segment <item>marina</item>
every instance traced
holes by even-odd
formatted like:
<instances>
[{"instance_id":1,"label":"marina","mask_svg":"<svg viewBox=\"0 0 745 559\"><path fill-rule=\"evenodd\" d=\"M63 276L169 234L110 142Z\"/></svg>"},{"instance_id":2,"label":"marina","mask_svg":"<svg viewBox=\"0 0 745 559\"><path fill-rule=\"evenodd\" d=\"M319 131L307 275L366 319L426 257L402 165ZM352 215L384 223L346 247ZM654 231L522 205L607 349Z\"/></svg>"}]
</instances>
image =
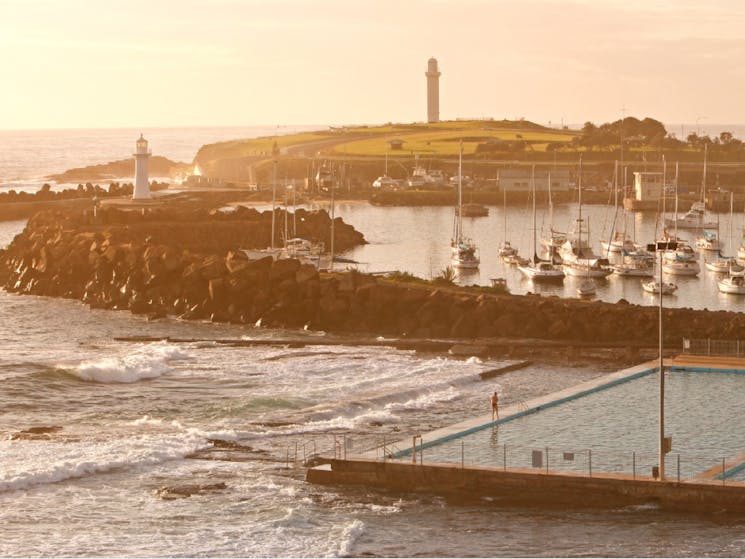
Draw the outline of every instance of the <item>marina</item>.
<instances>
[{"instance_id":1,"label":"marina","mask_svg":"<svg viewBox=\"0 0 745 559\"><path fill-rule=\"evenodd\" d=\"M357 268L365 272L400 270L408 272L425 279L435 278L451 263L448 248L454 209L443 207L377 207L364 202L343 202L336 203L336 214L363 231L369 244L351 250L345 255L361 263ZM503 278L510 293L577 298L576 289L584 278L581 273L577 276L567 276L563 282L532 282L515 266L507 264L499 254L504 234L504 208L491 205L489 217L462 219L470 236L479 247L480 263L478 269L460 271L454 280L460 285L490 285L491 278ZM666 306L716 310L745 310L745 298L720 293L716 283L723 275L704 269L704 256L697 252L698 276L674 276L665 274L663 280L679 285L676 294L666 302ZM638 265L642 273L623 275L614 273L596 280L597 290L596 300L616 302L622 299L634 304L656 305L657 297L643 290L642 285L650 276L645 265ZM533 254L532 206L508 207L507 236L513 248L526 255ZM583 204L583 215L589 216L593 225L590 242L596 253L601 251L600 240L605 237L609 238L613 207ZM645 245L655 239L655 224L658 236L661 231L654 214L637 213L629 217L628 231L635 231L636 242ZM566 229L577 212L575 204L557 205L554 211L554 227ZM736 211L733 215L733 246L723 250L723 254L735 254L739 245L745 214ZM548 222L538 214L538 234L548 231ZM730 213L720 214L722 231L729 227ZM610 253L610 263L624 263L623 255ZM679 236L693 241L693 232L679 231ZM325 207L313 203L312 208Z\"/></svg>"}]
</instances>

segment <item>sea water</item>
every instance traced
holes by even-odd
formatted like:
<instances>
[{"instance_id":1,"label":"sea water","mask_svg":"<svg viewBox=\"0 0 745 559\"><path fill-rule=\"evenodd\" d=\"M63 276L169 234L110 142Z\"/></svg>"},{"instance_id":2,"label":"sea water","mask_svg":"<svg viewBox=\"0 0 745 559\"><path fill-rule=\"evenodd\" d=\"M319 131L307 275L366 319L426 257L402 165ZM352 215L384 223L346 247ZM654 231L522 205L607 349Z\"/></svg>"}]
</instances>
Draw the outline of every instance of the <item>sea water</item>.
<instances>
[{"instance_id":1,"label":"sea water","mask_svg":"<svg viewBox=\"0 0 745 559\"><path fill-rule=\"evenodd\" d=\"M742 519L721 515L671 515L649 506L597 511L501 507L487 500L465 502L418 494L306 485L303 470L292 466L297 452L334 448L334 437L348 437L352 451L363 450L383 439L402 439L488 411L488 396L498 384L505 404L542 395L598 376L601 369L537 365L483 383L477 373L504 364L497 361L460 360L387 348L313 345L330 337L324 332L307 332L305 348L260 346L232 347L209 341L140 343L116 341L117 337L140 335L198 340L283 338L289 333L242 326L167 320L151 322L129 313L90 309L76 301L0 293L0 519L2 556L348 556L406 556L709 555L728 556L745 554ZM0 247L8 243L24 226L24 221L0 223ZM165 500L161 488L206 487L188 497ZM40 426L56 428L43 435L12 440L13 433ZM241 444L241 450L215 451L215 441ZM375 244L378 235L359 225Z\"/></svg>"}]
</instances>

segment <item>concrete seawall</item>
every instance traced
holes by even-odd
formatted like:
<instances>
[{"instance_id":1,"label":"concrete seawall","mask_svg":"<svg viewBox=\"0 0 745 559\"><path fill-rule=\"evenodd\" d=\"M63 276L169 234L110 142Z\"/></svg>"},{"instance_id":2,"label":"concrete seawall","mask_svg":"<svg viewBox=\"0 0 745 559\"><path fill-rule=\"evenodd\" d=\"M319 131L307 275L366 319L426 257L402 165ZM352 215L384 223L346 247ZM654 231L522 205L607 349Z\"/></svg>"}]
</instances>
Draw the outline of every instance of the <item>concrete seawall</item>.
<instances>
[{"instance_id":1,"label":"concrete seawall","mask_svg":"<svg viewBox=\"0 0 745 559\"><path fill-rule=\"evenodd\" d=\"M326 485L360 485L390 490L434 493L463 499L482 498L505 504L559 505L577 507L613 507L654 503L664 509L698 512L711 512L720 511L745 512L745 484L732 482L694 482L658 481L653 479L611 474L584 475L513 469L505 470L480 466L472 467L447 464L424 465L401 462L384 462L364 459L346 460L332 459L330 463L309 469L306 478L308 482Z\"/></svg>"}]
</instances>

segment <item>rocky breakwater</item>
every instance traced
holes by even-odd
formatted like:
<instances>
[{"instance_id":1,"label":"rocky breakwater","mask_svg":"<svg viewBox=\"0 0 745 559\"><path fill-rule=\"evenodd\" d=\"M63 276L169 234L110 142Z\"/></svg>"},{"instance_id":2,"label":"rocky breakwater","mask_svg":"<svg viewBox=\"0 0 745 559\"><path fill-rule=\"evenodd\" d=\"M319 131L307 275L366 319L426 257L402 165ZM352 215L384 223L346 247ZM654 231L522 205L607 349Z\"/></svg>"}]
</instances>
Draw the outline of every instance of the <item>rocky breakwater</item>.
<instances>
[{"instance_id":1,"label":"rocky breakwater","mask_svg":"<svg viewBox=\"0 0 745 559\"><path fill-rule=\"evenodd\" d=\"M240 207L233 211L225 212L196 209L166 209L144 212L102 208L95 221L90 214L42 212L30 219L26 227L0 255L0 282L11 292L79 299L96 308L125 309L155 317L169 314L193 318L210 318L215 321L254 322L270 311L281 314L279 309L320 291L319 272L311 265L303 265L297 260L274 261L270 258L250 261L241 249L264 248L271 243L271 213ZM297 236L328 242L331 222L327 212L297 211ZM338 218L335 222L335 247L340 252L366 242L362 234Z\"/></svg>"},{"instance_id":2,"label":"rocky breakwater","mask_svg":"<svg viewBox=\"0 0 745 559\"><path fill-rule=\"evenodd\" d=\"M155 318L167 315L278 327L315 329L341 333L379 334L422 338L530 338L584 344L655 346L657 339L657 309L620 302L615 304L533 296L511 296L486 287L459 288L442 281L429 282L404 276L385 279L354 272L324 273L296 260L248 259L240 249L265 247L270 242L271 213L242 208L226 213L202 210L166 210L142 213L107 208L100 212L96 223L81 215L37 214L24 230L0 256L0 281L12 292L80 299L93 307L128 310ZM679 347L681 337L737 338L745 329L745 314L668 308L665 315L667 342ZM297 211L298 235L328 241L330 220L326 213ZM337 248L342 251L364 242L362 235L339 219L335 223Z\"/></svg>"}]
</instances>

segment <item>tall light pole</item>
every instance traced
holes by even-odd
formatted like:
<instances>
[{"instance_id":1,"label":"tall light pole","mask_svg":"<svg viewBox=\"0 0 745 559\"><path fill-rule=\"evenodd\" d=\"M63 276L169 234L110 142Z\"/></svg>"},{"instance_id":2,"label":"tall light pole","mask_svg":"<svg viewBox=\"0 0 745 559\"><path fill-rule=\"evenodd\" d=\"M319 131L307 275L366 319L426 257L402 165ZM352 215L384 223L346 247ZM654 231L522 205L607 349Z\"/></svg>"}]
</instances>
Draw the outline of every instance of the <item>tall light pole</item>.
<instances>
[{"instance_id":1,"label":"tall light pole","mask_svg":"<svg viewBox=\"0 0 745 559\"><path fill-rule=\"evenodd\" d=\"M659 256L659 325L658 329L659 337L659 407L658 460L658 474L660 482L665 480L665 456L669 449L665 434L664 392L665 388L665 376L663 354L663 346L664 348L663 336L663 255L666 250L677 250L677 241L672 241L664 240L648 246L649 251L655 250Z\"/></svg>"}]
</instances>

